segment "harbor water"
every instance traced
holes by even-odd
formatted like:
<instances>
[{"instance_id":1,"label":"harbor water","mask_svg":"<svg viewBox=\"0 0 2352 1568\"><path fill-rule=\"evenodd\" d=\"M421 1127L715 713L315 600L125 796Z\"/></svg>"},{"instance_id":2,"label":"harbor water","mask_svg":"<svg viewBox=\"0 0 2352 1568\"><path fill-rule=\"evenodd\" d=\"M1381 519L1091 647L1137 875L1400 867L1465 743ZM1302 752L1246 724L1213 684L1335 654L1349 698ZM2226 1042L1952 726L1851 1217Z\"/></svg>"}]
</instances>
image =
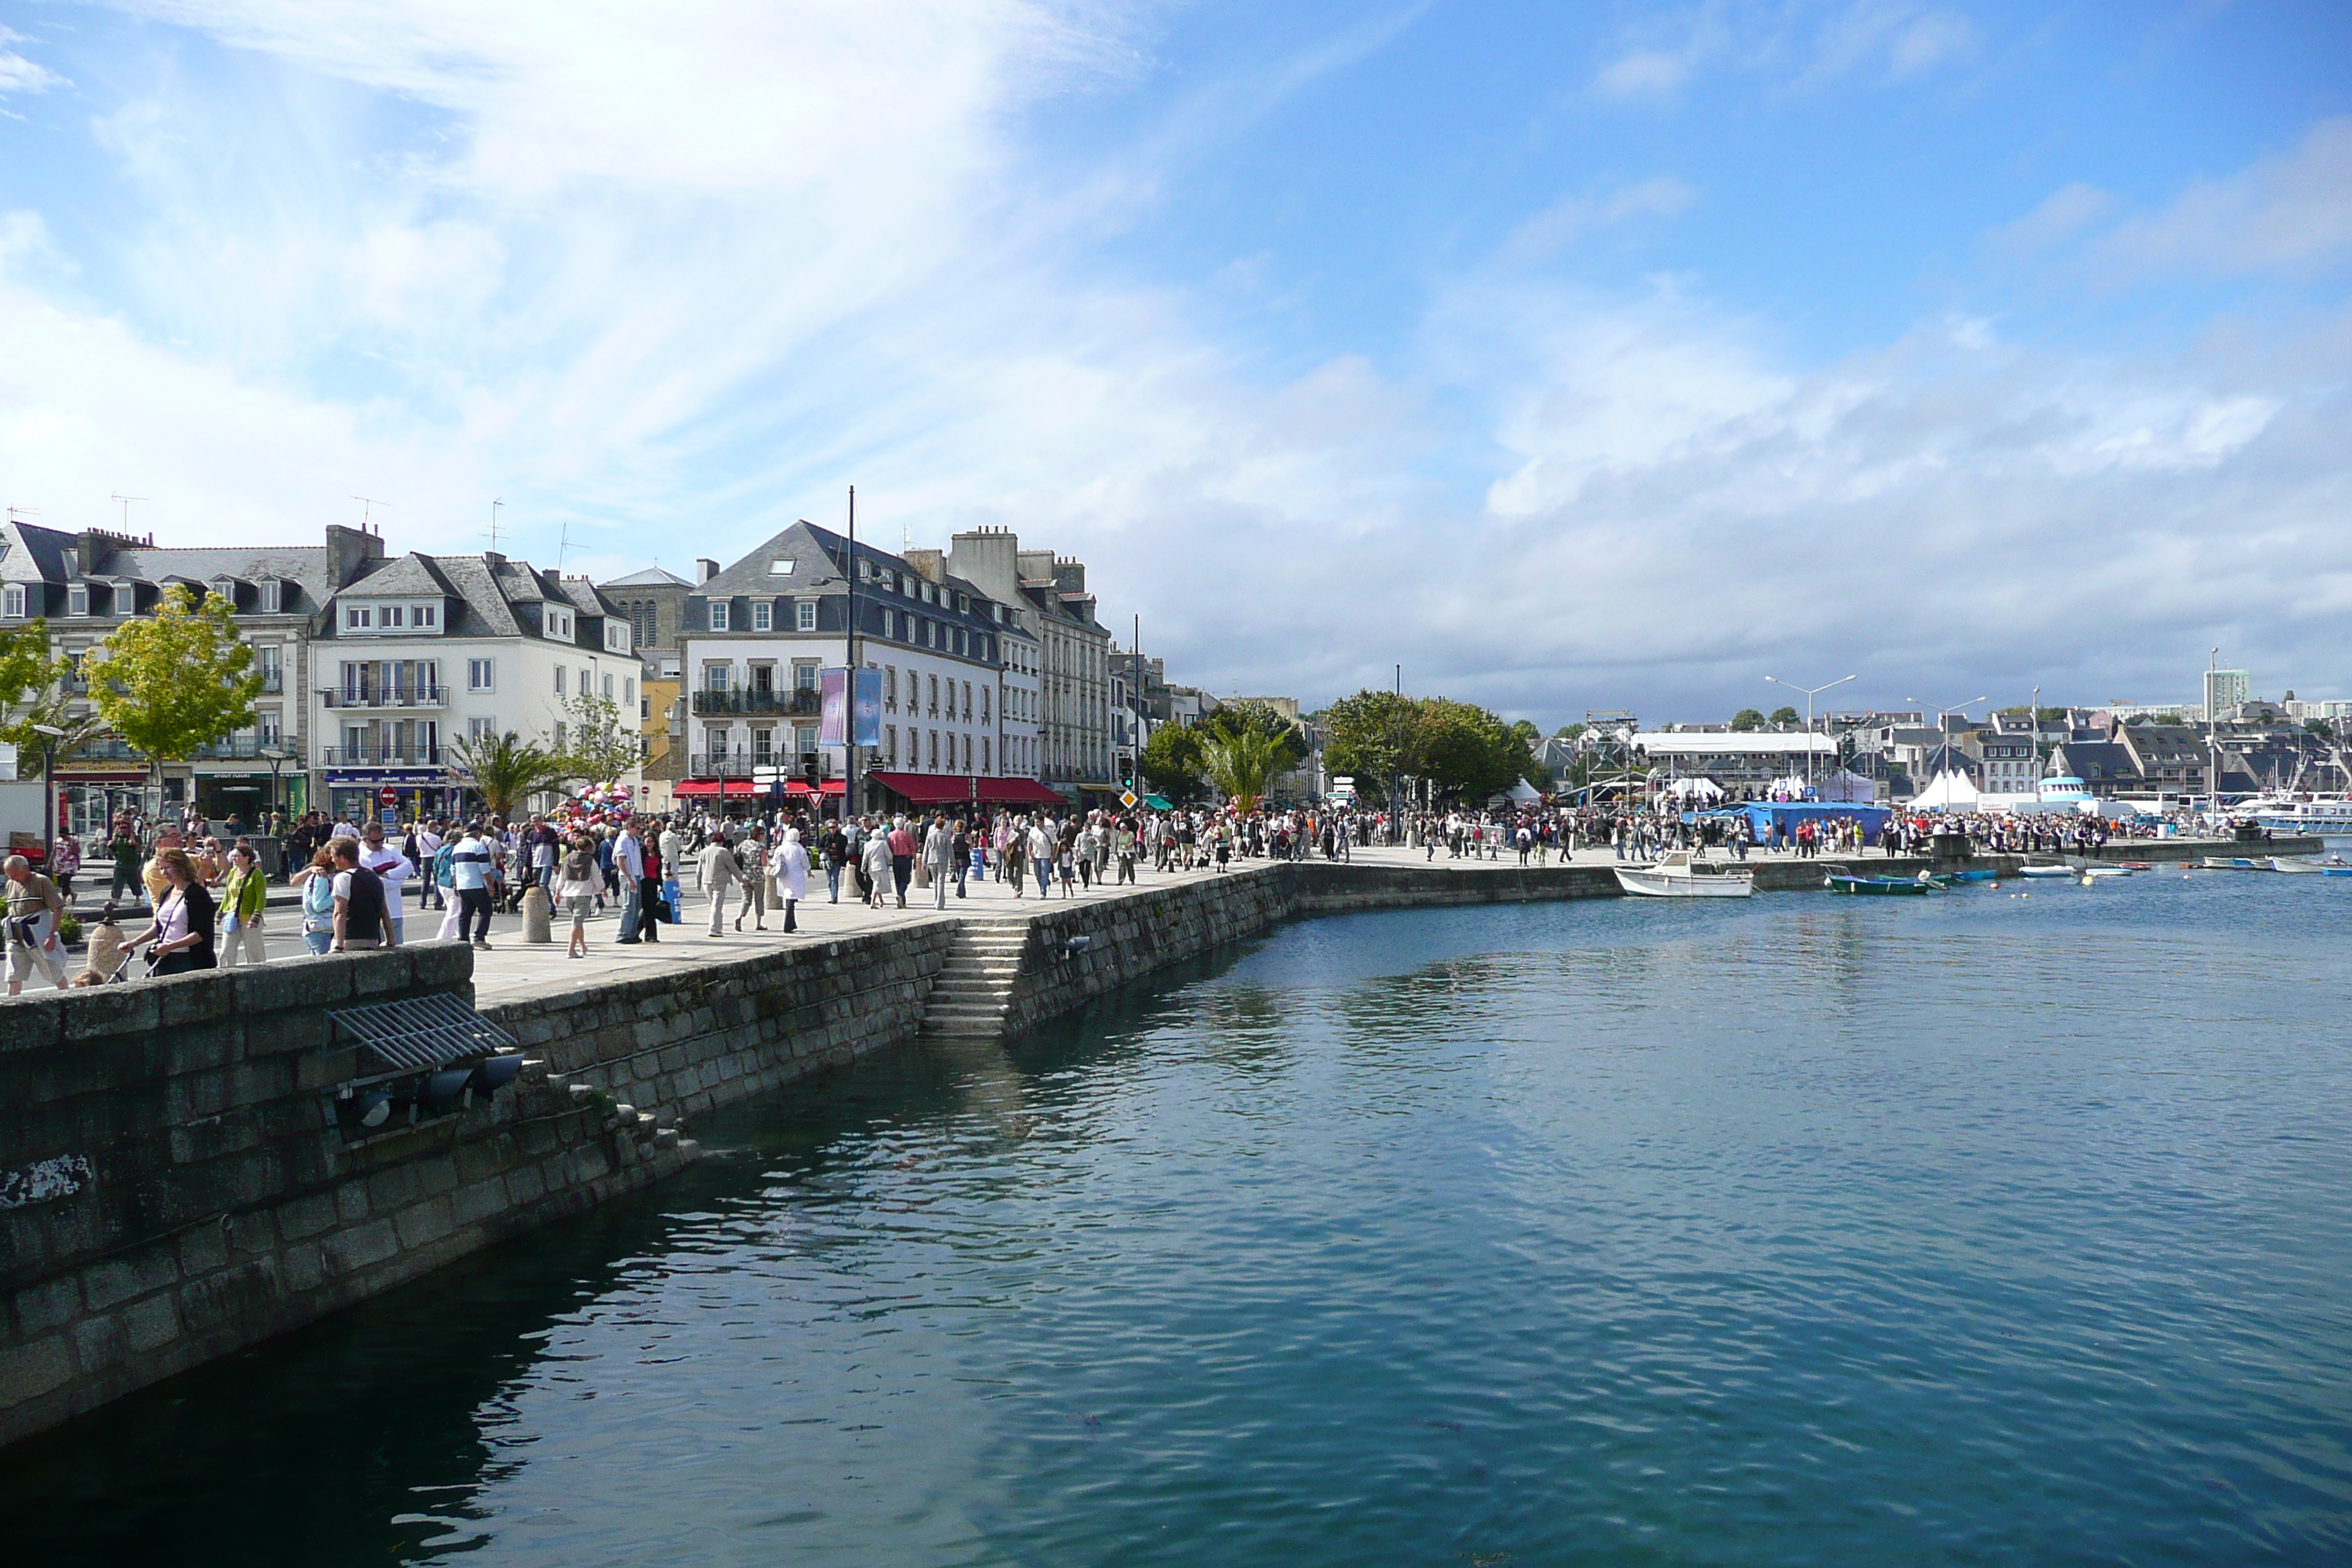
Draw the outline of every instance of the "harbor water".
<instances>
[{"instance_id":1,"label":"harbor water","mask_svg":"<svg viewBox=\"0 0 2352 1568\"><path fill-rule=\"evenodd\" d=\"M704 1564L2303 1563L2352 1560L2352 1050L2344 1022L2352 879L2173 870L2093 886L1998 885L1911 900L1619 900L1360 916L1298 923L1017 1041L914 1045L698 1129L714 1156L670 1184L155 1390L0 1459L0 1510L23 1563Z\"/></svg>"}]
</instances>

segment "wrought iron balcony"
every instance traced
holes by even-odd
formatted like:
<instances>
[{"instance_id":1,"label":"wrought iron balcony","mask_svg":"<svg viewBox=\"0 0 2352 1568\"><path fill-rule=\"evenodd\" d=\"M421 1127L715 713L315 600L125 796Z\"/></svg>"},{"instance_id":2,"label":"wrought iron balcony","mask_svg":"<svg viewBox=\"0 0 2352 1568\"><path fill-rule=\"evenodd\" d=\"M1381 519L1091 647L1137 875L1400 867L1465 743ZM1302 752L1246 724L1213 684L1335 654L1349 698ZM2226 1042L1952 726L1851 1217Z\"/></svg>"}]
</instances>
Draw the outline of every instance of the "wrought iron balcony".
<instances>
[{"instance_id":1,"label":"wrought iron balcony","mask_svg":"<svg viewBox=\"0 0 2352 1568\"><path fill-rule=\"evenodd\" d=\"M437 684L414 683L385 686L331 686L320 689L326 706L331 709L416 709L446 707L449 689Z\"/></svg>"},{"instance_id":2,"label":"wrought iron balcony","mask_svg":"<svg viewBox=\"0 0 2352 1568\"><path fill-rule=\"evenodd\" d=\"M688 754L687 776L694 778L748 778L755 765L770 765L755 763L751 752L746 749L737 751Z\"/></svg>"},{"instance_id":3,"label":"wrought iron balcony","mask_svg":"<svg viewBox=\"0 0 2352 1568\"><path fill-rule=\"evenodd\" d=\"M299 740L231 737L199 748L191 756L191 761L254 761L268 763L273 760L267 753L273 750L284 756L279 767L301 768L304 749Z\"/></svg>"},{"instance_id":4,"label":"wrought iron balcony","mask_svg":"<svg viewBox=\"0 0 2352 1568\"><path fill-rule=\"evenodd\" d=\"M320 766L331 769L372 766L425 767L442 765L444 749L436 745L402 745L387 743L352 747L330 747L322 750Z\"/></svg>"},{"instance_id":5,"label":"wrought iron balcony","mask_svg":"<svg viewBox=\"0 0 2352 1568\"><path fill-rule=\"evenodd\" d=\"M816 716L820 711L820 694L813 689L769 690L719 690L702 688L692 692L691 710L698 716Z\"/></svg>"}]
</instances>

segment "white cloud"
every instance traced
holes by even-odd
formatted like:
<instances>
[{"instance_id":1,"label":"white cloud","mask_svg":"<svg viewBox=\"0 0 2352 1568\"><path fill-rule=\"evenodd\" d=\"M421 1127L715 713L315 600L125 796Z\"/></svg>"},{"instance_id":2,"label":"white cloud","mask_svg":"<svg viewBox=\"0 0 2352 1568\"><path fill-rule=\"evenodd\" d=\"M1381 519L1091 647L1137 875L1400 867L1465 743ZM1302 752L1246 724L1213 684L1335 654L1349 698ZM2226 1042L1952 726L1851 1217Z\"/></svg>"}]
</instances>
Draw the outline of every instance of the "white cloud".
<instances>
[{"instance_id":1,"label":"white cloud","mask_svg":"<svg viewBox=\"0 0 2352 1568\"><path fill-rule=\"evenodd\" d=\"M1651 49L1633 52L1603 67L1594 79L1594 89L1603 97L1621 100L1668 95L1680 88L1690 75L1690 61L1679 55Z\"/></svg>"},{"instance_id":2,"label":"white cloud","mask_svg":"<svg viewBox=\"0 0 2352 1568\"><path fill-rule=\"evenodd\" d=\"M1529 262L1552 257L1589 233L1642 216L1671 216L1687 209L1697 194L1680 180L1661 176L1620 188L1603 196L1565 196L1520 226L1505 245L1503 255L1507 262Z\"/></svg>"},{"instance_id":3,"label":"white cloud","mask_svg":"<svg viewBox=\"0 0 2352 1568\"><path fill-rule=\"evenodd\" d=\"M0 26L0 97L19 93L38 93L55 86L65 85L63 79L24 55L5 47L27 41L24 37Z\"/></svg>"},{"instance_id":4,"label":"white cloud","mask_svg":"<svg viewBox=\"0 0 2352 1568\"><path fill-rule=\"evenodd\" d=\"M1748 72L1791 89L1814 89L1849 78L1874 78L1891 84L1962 63L1979 52L1977 28L1962 13L1901 0L1848 0L1832 5L1800 0L1703 0L1702 4L1646 11L1629 29L1622 49L1596 72L1591 89L1600 98L1624 100L1672 97L1703 71Z\"/></svg>"},{"instance_id":5,"label":"white cloud","mask_svg":"<svg viewBox=\"0 0 2352 1568\"><path fill-rule=\"evenodd\" d=\"M2185 274L2223 278L2268 273L2305 279L2338 269L2352 259L2352 117L2338 117L2316 122L2295 150L2263 159L2229 177L2195 182L2162 212L2126 220L2105 237L2097 247L2093 265L2116 279Z\"/></svg>"}]
</instances>

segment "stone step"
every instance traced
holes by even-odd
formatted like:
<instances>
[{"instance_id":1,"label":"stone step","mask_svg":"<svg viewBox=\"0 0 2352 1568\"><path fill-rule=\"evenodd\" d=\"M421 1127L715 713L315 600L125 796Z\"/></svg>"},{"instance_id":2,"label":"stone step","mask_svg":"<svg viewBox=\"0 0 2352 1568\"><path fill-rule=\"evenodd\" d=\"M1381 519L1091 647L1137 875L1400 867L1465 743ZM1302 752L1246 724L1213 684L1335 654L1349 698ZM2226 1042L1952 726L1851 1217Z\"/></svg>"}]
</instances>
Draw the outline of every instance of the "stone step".
<instances>
[{"instance_id":1,"label":"stone step","mask_svg":"<svg viewBox=\"0 0 2352 1568\"><path fill-rule=\"evenodd\" d=\"M1001 1019L1005 1014L1005 1009L1001 1006L975 1005L950 1005L932 1008L927 1011L925 1022L930 1022L952 1019Z\"/></svg>"}]
</instances>

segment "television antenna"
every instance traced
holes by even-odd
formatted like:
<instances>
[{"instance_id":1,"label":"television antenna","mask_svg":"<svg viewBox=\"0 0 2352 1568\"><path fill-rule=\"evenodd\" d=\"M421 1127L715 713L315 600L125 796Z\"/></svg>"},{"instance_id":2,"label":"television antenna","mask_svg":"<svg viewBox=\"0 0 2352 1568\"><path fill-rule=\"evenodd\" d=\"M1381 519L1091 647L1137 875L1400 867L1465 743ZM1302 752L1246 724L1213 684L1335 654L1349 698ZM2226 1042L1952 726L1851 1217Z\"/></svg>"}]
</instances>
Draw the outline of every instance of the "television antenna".
<instances>
[{"instance_id":1,"label":"television antenna","mask_svg":"<svg viewBox=\"0 0 2352 1568\"><path fill-rule=\"evenodd\" d=\"M570 548L568 538L568 521L562 524L560 534L557 570L558 577L562 575L564 558Z\"/></svg>"},{"instance_id":2,"label":"television antenna","mask_svg":"<svg viewBox=\"0 0 2352 1568\"><path fill-rule=\"evenodd\" d=\"M490 551L496 552L499 544L499 510L504 504L502 499L494 499L490 505L490 523L488 532Z\"/></svg>"},{"instance_id":3,"label":"television antenna","mask_svg":"<svg viewBox=\"0 0 2352 1568\"><path fill-rule=\"evenodd\" d=\"M4 510L10 521L21 517L36 517L43 514L35 510L10 505Z\"/></svg>"},{"instance_id":4,"label":"television antenna","mask_svg":"<svg viewBox=\"0 0 2352 1568\"><path fill-rule=\"evenodd\" d=\"M127 537L130 531L128 514L129 505L134 501L142 501L149 498L128 496L117 493L110 495L110 500L121 504L123 510L122 531Z\"/></svg>"},{"instance_id":5,"label":"television antenna","mask_svg":"<svg viewBox=\"0 0 2352 1568\"><path fill-rule=\"evenodd\" d=\"M363 503L362 532L369 531L369 520L373 505L379 504L392 504L362 496L354 495L348 498L361 500Z\"/></svg>"}]
</instances>

